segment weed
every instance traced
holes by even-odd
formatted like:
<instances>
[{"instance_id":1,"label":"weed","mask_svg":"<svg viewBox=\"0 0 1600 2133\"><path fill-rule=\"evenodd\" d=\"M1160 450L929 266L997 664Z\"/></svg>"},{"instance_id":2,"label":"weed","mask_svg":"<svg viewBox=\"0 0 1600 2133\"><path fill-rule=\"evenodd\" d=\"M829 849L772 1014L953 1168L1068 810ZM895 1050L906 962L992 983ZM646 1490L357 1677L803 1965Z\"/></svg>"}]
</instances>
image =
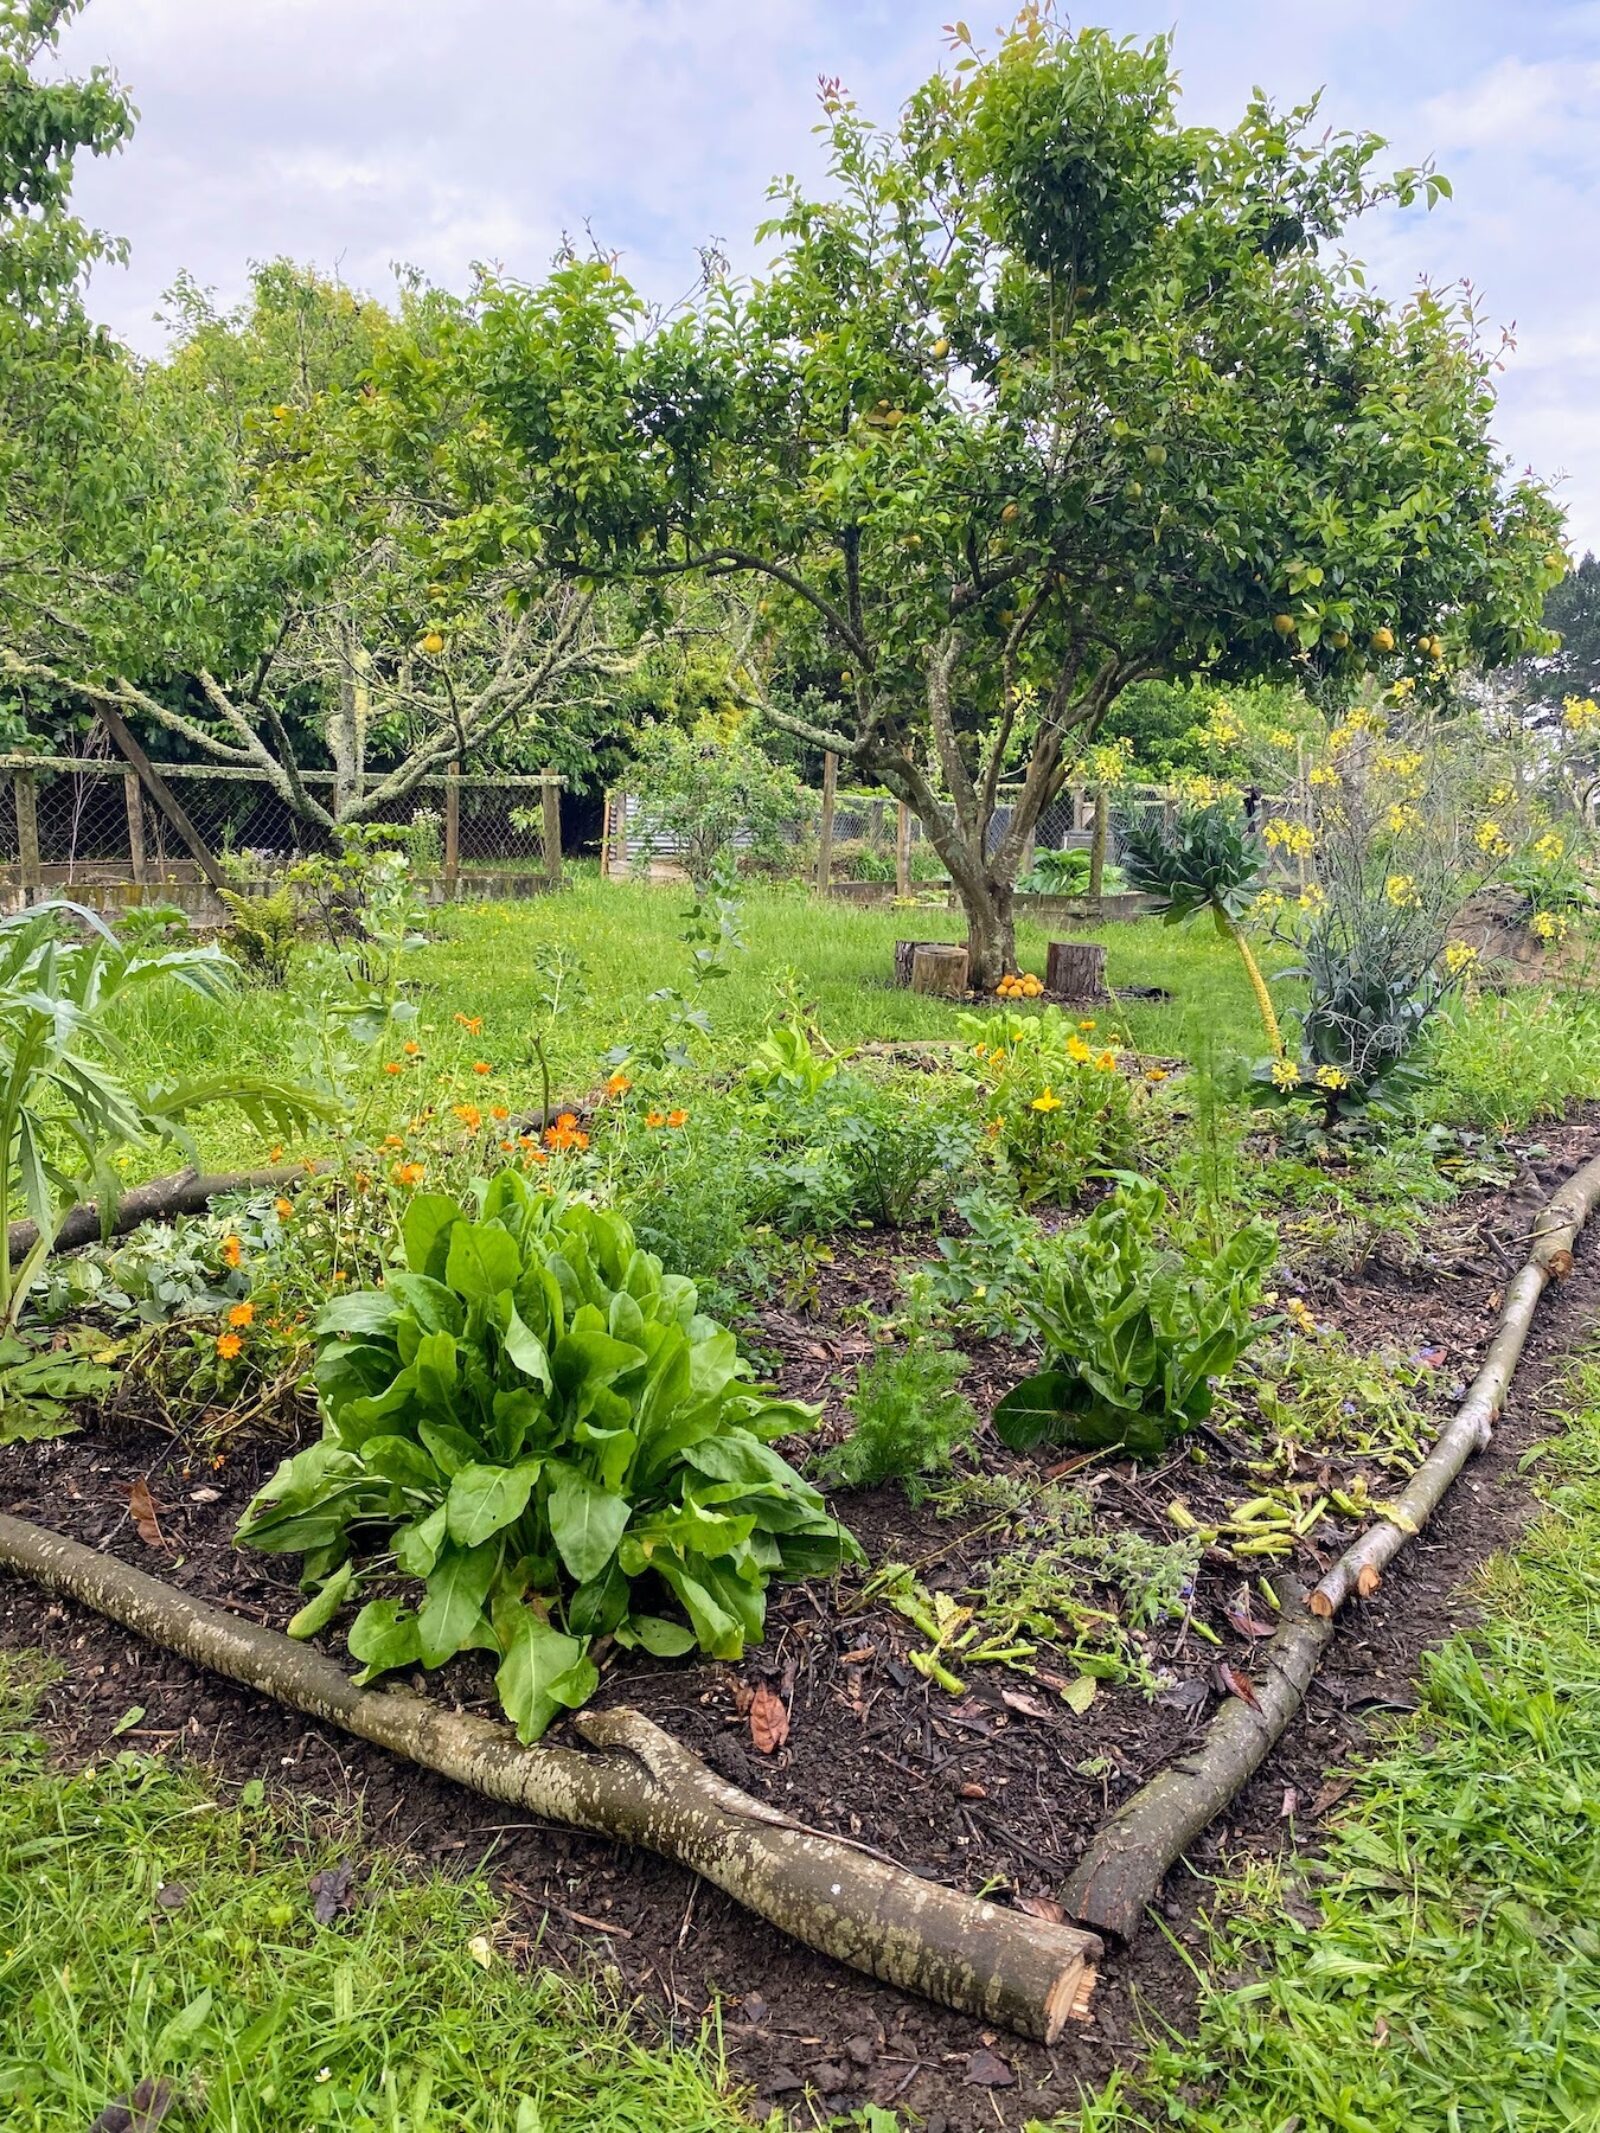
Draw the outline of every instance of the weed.
<instances>
[{"instance_id":1,"label":"weed","mask_svg":"<svg viewBox=\"0 0 1600 2133\"><path fill-rule=\"evenodd\" d=\"M815 1473L827 1487L861 1488L899 1479L914 1504L927 1493L925 1477L947 1471L955 1449L969 1440L977 1426L977 1414L958 1388L969 1366L965 1356L924 1336L905 1344L882 1348L861 1371L848 1403L852 1422L848 1434L822 1454Z\"/></svg>"}]
</instances>

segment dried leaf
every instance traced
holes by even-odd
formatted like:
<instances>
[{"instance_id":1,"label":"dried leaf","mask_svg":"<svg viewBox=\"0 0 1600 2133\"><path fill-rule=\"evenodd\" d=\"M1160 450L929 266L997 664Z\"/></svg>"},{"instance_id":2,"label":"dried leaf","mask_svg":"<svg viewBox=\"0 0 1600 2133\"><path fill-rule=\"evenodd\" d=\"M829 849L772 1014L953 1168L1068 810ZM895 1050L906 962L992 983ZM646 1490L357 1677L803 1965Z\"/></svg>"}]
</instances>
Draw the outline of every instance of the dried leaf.
<instances>
[{"instance_id":1,"label":"dried leaf","mask_svg":"<svg viewBox=\"0 0 1600 2133\"><path fill-rule=\"evenodd\" d=\"M1206 1703L1209 1693L1203 1680L1197 1676L1175 1684L1159 1693L1156 1702L1164 1707L1194 1711Z\"/></svg>"},{"instance_id":2,"label":"dried leaf","mask_svg":"<svg viewBox=\"0 0 1600 2133\"><path fill-rule=\"evenodd\" d=\"M780 1696L766 1683L762 1683L754 1691L749 1710L749 1724L752 1741L757 1751L764 1755L773 1754L783 1746L789 1735L789 1713Z\"/></svg>"},{"instance_id":3,"label":"dried leaf","mask_svg":"<svg viewBox=\"0 0 1600 2133\"><path fill-rule=\"evenodd\" d=\"M988 1797L987 1787L973 1780L962 1784L959 1788L959 1797L965 1800L982 1800Z\"/></svg>"},{"instance_id":4,"label":"dried leaf","mask_svg":"<svg viewBox=\"0 0 1600 2133\"><path fill-rule=\"evenodd\" d=\"M1352 1775L1331 1780L1321 1788L1312 1801L1308 1812L1314 1817L1321 1817L1351 1790L1355 1781Z\"/></svg>"},{"instance_id":5,"label":"dried leaf","mask_svg":"<svg viewBox=\"0 0 1600 2133\"><path fill-rule=\"evenodd\" d=\"M1013 1908L1042 1921L1059 1924L1067 1923L1067 1914L1061 1904L1050 1898L1033 1896L1020 1896L1013 1899Z\"/></svg>"},{"instance_id":6,"label":"dried leaf","mask_svg":"<svg viewBox=\"0 0 1600 2133\"><path fill-rule=\"evenodd\" d=\"M1080 1716L1087 1712L1098 1692L1098 1682L1093 1676L1081 1675L1065 1685L1060 1692L1064 1701L1075 1714Z\"/></svg>"},{"instance_id":7,"label":"dried leaf","mask_svg":"<svg viewBox=\"0 0 1600 2133\"><path fill-rule=\"evenodd\" d=\"M1225 1618L1231 1627L1240 1635L1250 1639L1267 1639L1275 1634L1274 1625L1259 1621L1245 1610L1225 1609Z\"/></svg>"},{"instance_id":8,"label":"dried leaf","mask_svg":"<svg viewBox=\"0 0 1600 2133\"><path fill-rule=\"evenodd\" d=\"M308 1888L314 1899L314 1913L318 1924L329 1925L340 1912L353 1908L352 1890L353 1870L347 1863L320 1870L309 1878Z\"/></svg>"},{"instance_id":9,"label":"dried leaf","mask_svg":"<svg viewBox=\"0 0 1600 2133\"><path fill-rule=\"evenodd\" d=\"M840 1655L839 1664L848 1666L866 1663L876 1656L876 1647L867 1644Z\"/></svg>"},{"instance_id":10,"label":"dried leaf","mask_svg":"<svg viewBox=\"0 0 1600 2133\"><path fill-rule=\"evenodd\" d=\"M147 1483L142 1477L132 1482L128 1488L128 1501L130 1517L140 1538L149 1546L162 1549L166 1544L158 1522L158 1510Z\"/></svg>"},{"instance_id":11,"label":"dried leaf","mask_svg":"<svg viewBox=\"0 0 1600 2133\"><path fill-rule=\"evenodd\" d=\"M1036 1719L1048 1719L1051 1714L1048 1706L1039 1698L1023 1692L1011 1690L1001 1690L1001 1700L1008 1709Z\"/></svg>"},{"instance_id":12,"label":"dried leaf","mask_svg":"<svg viewBox=\"0 0 1600 2133\"><path fill-rule=\"evenodd\" d=\"M1280 1810L1280 1818L1289 1819L1297 1813L1300 1803L1300 1794L1295 1786L1284 1787Z\"/></svg>"},{"instance_id":13,"label":"dried leaf","mask_svg":"<svg viewBox=\"0 0 1600 2133\"><path fill-rule=\"evenodd\" d=\"M1014 2084L1016 2077L1011 2067L995 2053L986 2049L981 2049L969 2055L965 2077L966 2084L990 2088L1007 2087Z\"/></svg>"},{"instance_id":14,"label":"dried leaf","mask_svg":"<svg viewBox=\"0 0 1600 2133\"><path fill-rule=\"evenodd\" d=\"M146 2076L130 2094L107 2105L91 2124L87 2133L153 2133L167 2115L175 2099L171 2082Z\"/></svg>"},{"instance_id":15,"label":"dried leaf","mask_svg":"<svg viewBox=\"0 0 1600 2133\"><path fill-rule=\"evenodd\" d=\"M1260 1710L1259 1699L1248 1677L1239 1673L1225 1662L1219 1662L1216 1672L1219 1683L1225 1693L1235 1696L1255 1710Z\"/></svg>"}]
</instances>

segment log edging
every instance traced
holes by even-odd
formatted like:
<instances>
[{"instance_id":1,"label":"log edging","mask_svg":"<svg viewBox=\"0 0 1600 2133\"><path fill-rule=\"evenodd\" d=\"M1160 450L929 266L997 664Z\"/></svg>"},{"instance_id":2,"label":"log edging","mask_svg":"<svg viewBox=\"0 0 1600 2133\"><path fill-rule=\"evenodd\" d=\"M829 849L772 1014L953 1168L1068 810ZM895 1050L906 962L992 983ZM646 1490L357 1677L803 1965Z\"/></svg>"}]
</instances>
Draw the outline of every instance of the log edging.
<instances>
[{"instance_id":1,"label":"log edging","mask_svg":"<svg viewBox=\"0 0 1600 2133\"><path fill-rule=\"evenodd\" d=\"M1290 1724L1334 1635L1334 1617L1352 1594L1368 1598L1380 1588L1384 1569L1434 1513L1471 1455L1488 1446L1545 1287L1571 1273L1575 1240L1600 1199L1600 1157L1594 1157L1567 1178L1535 1220L1529 1259L1507 1287L1486 1359L1458 1409L1390 1507L1398 1517L1382 1516L1350 1545L1306 1597L1294 1579L1278 1585L1283 1619L1263 1654L1257 1709L1232 1696L1213 1718L1196 1749L1156 1774L1100 1829L1068 1882L1062 1899L1069 1914L1096 1931L1131 1941L1167 1872L1190 1842L1237 1794Z\"/></svg>"}]
</instances>

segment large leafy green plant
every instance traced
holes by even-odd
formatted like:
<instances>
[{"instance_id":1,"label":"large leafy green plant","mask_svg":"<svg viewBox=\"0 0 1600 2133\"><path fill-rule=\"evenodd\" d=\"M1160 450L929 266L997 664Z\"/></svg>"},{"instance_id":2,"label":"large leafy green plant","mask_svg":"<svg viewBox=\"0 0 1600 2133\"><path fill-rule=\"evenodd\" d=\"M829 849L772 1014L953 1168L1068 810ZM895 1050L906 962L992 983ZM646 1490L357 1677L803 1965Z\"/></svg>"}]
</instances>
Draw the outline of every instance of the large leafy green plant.
<instances>
[{"instance_id":1,"label":"large leafy green plant","mask_svg":"<svg viewBox=\"0 0 1600 2133\"><path fill-rule=\"evenodd\" d=\"M1212 1411L1212 1380L1228 1372L1256 1335L1250 1316L1278 1246L1271 1225L1256 1219L1235 1230L1219 1252L1196 1241L1162 1246L1157 1227L1170 1212L1164 1193L1150 1182L1129 1176L1086 1222L1057 1240L1021 1313L1049 1351L1050 1367L1016 1387L994 1410L995 1431L1012 1448L1029 1449L1044 1440L1088 1447L1123 1446L1136 1457L1151 1457Z\"/></svg>"},{"instance_id":2,"label":"large leafy green plant","mask_svg":"<svg viewBox=\"0 0 1600 2133\"><path fill-rule=\"evenodd\" d=\"M1245 968L1269 1047L1275 1059L1284 1053L1283 1038L1267 985L1240 922L1257 892L1267 855L1246 828L1238 803L1228 801L1181 809L1169 825L1159 815L1129 811L1118 823L1120 862L1130 887L1161 900L1163 924L1177 925L1208 909L1220 936L1232 943Z\"/></svg>"},{"instance_id":3,"label":"large leafy green plant","mask_svg":"<svg viewBox=\"0 0 1600 2133\"><path fill-rule=\"evenodd\" d=\"M771 1448L770 1439L814 1425L816 1411L749 1383L732 1334L698 1312L695 1286L640 1249L621 1215L550 1198L509 1169L490 1181L474 1215L443 1195L417 1194L403 1221L405 1261L380 1288L336 1300L321 1316L316 1380L327 1422L322 1440L284 1463L249 1509L238 1537L258 1549L300 1552L320 1590L294 1625L304 1635L324 1625L366 1576L393 1568L424 1585L420 1600L386 1594L364 1605L349 1634L366 1679L400 1665L438 1666L463 1648L496 1653L500 1698L524 1740L537 1739L560 1708L581 1705L599 1684L592 1646L600 1637L669 1657L694 1648L731 1660L762 1635L768 1579L826 1573L860 1552L817 1493ZM386 1550L357 1568L358 1544Z\"/></svg>"}]
</instances>

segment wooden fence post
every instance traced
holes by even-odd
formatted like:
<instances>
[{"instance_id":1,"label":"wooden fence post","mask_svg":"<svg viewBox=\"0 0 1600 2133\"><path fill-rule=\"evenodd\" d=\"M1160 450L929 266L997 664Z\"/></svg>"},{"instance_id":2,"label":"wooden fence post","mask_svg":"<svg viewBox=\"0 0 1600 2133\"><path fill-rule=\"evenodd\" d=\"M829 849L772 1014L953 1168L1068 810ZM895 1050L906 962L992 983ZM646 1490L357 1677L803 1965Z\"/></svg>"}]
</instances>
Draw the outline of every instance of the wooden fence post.
<instances>
[{"instance_id":1,"label":"wooden fence post","mask_svg":"<svg viewBox=\"0 0 1600 2133\"><path fill-rule=\"evenodd\" d=\"M42 878L38 835L36 790L33 772L19 769L12 775L18 840L19 870L25 903L31 900L27 892L40 887Z\"/></svg>"},{"instance_id":2,"label":"wooden fence post","mask_svg":"<svg viewBox=\"0 0 1600 2133\"><path fill-rule=\"evenodd\" d=\"M562 855L560 809L560 784L552 769L547 768L543 773L545 780L541 794L543 817L543 839L546 880L552 889L560 887L562 875Z\"/></svg>"},{"instance_id":3,"label":"wooden fence post","mask_svg":"<svg viewBox=\"0 0 1600 2133\"><path fill-rule=\"evenodd\" d=\"M602 881L609 877L612 812L612 791L607 787L603 796L602 834L600 848L600 877Z\"/></svg>"},{"instance_id":4,"label":"wooden fence post","mask_svg":"<svg viewBox=\"0 0 1600 2133\"><path fill-rule=\"evenodd\" d=\"M143 884L146 879L146 862L142 797L140 784L137 774L130 770L124 774L123 782L130 851L130 869L135 884Z\"/></svg>"},{"instance_id":5,"label":"wooden fence post","mask_svg":"<svg viewBox=\"0 0 1600 2133\"><path fill-rule=\"evenodd\" d=\"M906 802L902 801L898 803L896 839L896 893L902 900L910 895L910 837L911 812Z\"/></svg>"},{"instance_id":6,"label":"wooden fence post","mask_svg":"<svg viewBox=\"0 0 1600 2133\"><path fill-rule=\"evenodd\" d=\"M826 895L830 889L838 760L835 752L827 751L824 756L824 769L819 834L816 883L818 893Z\"/></svg>"},{"instance_id":7,"label":"wooden fence post","mask_svg":"<svg viewBox=\"0 0 1600 2133\"><path fill-rule=\"evenodd\" d=\"M1109 790L1102 786L1096 793L1093 819L1088 893L1091 900L1098 903L1103 895L1103 882L1109 830Z\"/></svg>"},{"instance_id":8,"label":"wooden fence post","mask_svg":"<svg viewBox=\"0 0 1600 2133\"><path fill-rule=\"evenodd\" d=\"M443 874L443 892L445 900L452 901L456 899L459 873L460 787L460 761L454 760L448 764L446 773Z\"/></svg>"}]
</instances>

